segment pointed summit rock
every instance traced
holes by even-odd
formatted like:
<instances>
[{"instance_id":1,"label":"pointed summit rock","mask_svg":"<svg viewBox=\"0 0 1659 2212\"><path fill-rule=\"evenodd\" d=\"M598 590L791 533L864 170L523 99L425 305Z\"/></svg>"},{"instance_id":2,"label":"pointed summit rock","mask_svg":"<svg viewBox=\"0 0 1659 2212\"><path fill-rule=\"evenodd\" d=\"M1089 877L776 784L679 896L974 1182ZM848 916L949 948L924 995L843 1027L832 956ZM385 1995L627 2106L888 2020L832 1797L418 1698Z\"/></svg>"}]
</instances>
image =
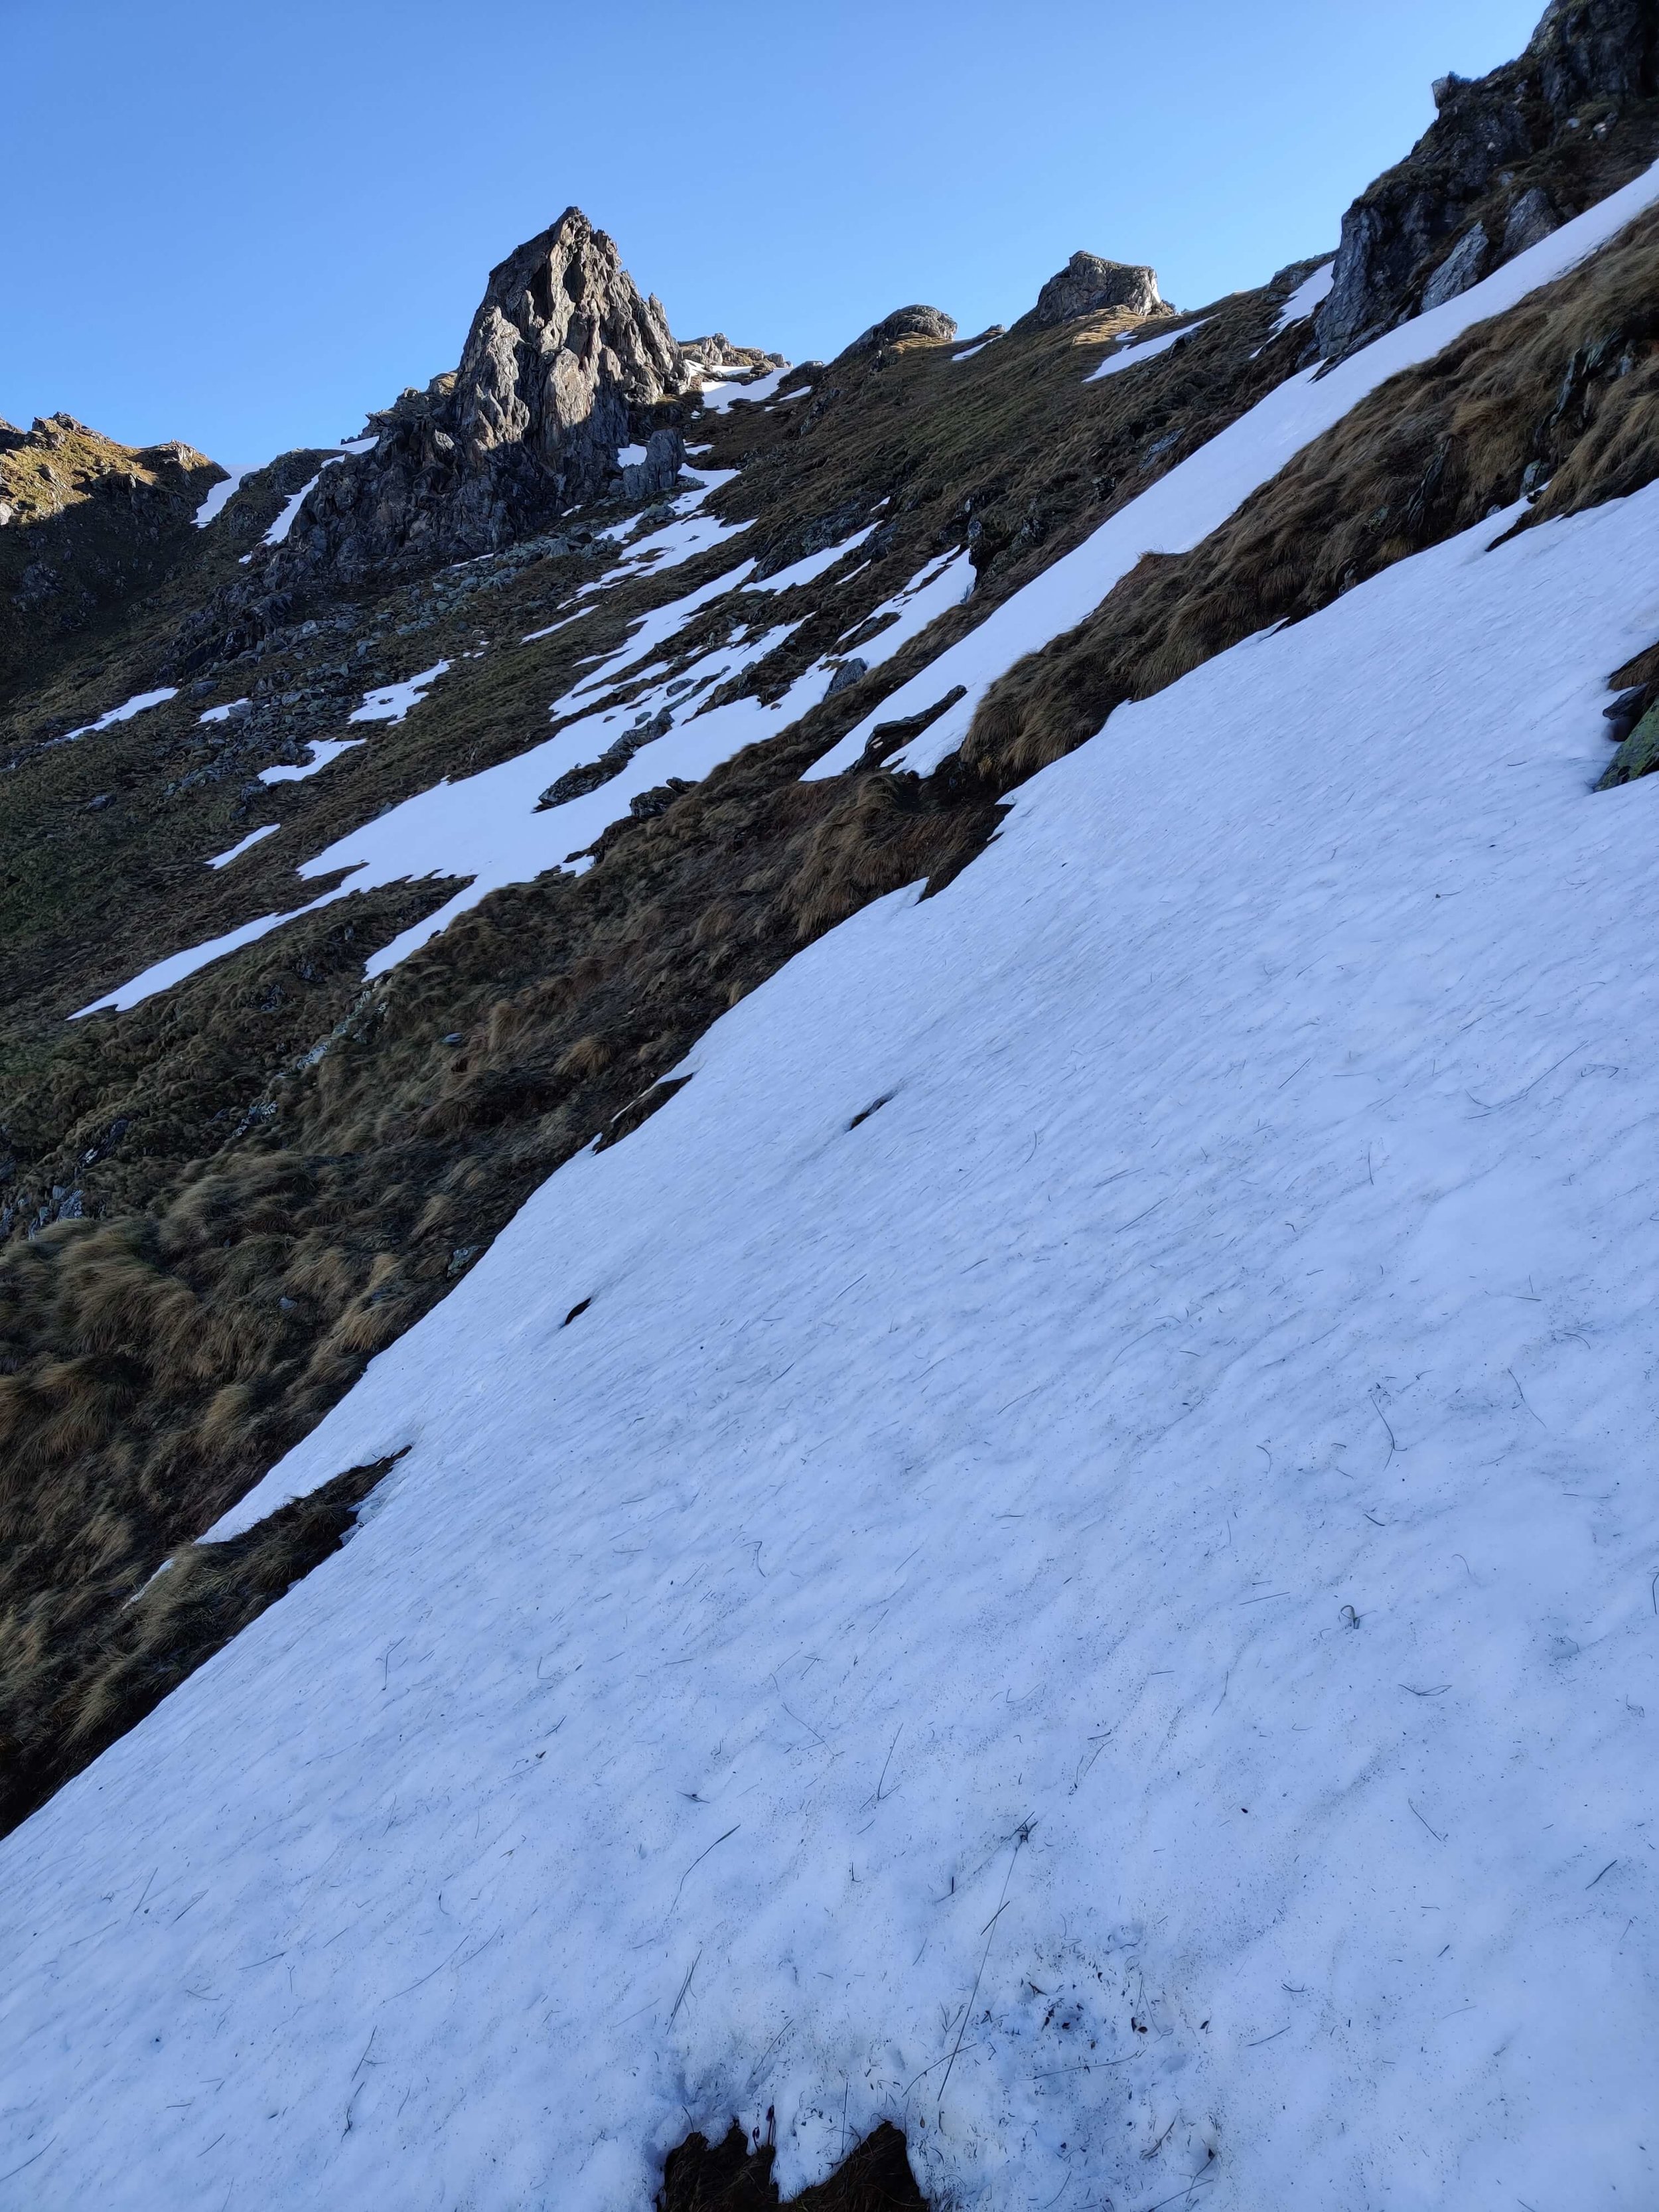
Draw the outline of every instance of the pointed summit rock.
<instances>
[{"instance_id":1,"label":"pointed summit rock","mask_svg":"<svg viewBox=\"0 0 1659 2212\"><path fill-rule=\"evenodd\" d=\"M454 422L466 463L477 470L492 453L517 447L572 491L595 480L629 438L629 404L652 404L681 388L685 371L659 301L641 298L609 235L593 229L580 210L571 207L551 228L522 246L494 270L468 335L454 386Z\"/></svg>"},{"instance_id":2,"label":"pointed summit rock","mask_svg":"<svg viewBox=\"0 0 1659 2212\"><path fill-rule=\"evenodd\" d=\"M655 482L635 489L667 489L678 474L683 449L678 434L641 417L684 387L690 374L659 300L640 295L611 239L574 207L492 270L457 368L368 419L374 447L324 473L265 571L261 587L291 592L325 571L340 581L492 551L544 527L561 510L594 495L616 468L618 450L641 438L649 442Z\"/></svg>"}]
</instances>

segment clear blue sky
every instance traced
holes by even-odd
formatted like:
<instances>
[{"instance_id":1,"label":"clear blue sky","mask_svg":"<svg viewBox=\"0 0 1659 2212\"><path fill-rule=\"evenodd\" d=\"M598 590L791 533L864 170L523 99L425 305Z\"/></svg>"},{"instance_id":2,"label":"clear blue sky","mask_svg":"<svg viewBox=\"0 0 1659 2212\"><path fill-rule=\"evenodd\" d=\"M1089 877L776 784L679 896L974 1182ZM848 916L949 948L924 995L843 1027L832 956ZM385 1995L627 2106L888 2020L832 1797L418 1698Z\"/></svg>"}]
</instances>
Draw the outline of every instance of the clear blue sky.
<instances>
[{"instance_id":1,"label":"clear blue sky","mask_svg":"<svg viewBox=\"0 0 1659 2212\"><path fill-rule=\"evenodd\" d=\"M6 219L0 231L0 412L15 422L62 408L131 443L179 435L230 464L349 435L368 407L454 363L489 267L574 201L616 237L638 283L660 295L679 335L714 330L800 358L830 355L881 313L915 299L944 307L968 331L1016 316L1074 247L1156 264L1168 297L1194 306L1334 243L1342 207L1428 125L1433 75L1482 72L1521 49L1543 3L1539 0L0 0L6 84Z\"/></svg>"}]
</instances>

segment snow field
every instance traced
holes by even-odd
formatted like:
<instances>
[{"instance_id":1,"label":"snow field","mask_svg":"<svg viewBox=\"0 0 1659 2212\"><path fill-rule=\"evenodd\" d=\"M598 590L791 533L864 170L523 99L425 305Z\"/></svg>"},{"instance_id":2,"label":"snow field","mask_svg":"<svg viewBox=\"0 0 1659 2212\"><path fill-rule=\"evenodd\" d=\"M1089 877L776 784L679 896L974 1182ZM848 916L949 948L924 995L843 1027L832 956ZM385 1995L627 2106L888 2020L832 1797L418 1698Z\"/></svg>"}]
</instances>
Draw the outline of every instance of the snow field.
<instances>
[{"instance_id":1,"label":"snow field","mask_svg":"<svg viewBox=\"0 0 1659 2212\"><path fill-rule=\"evenodd\" d=\"M214 1533L225 1535L347 1466L411 1446L352 1540L1 1847L1 2160L42 2208L368 2202L638 2209L671 2142L776 2108L787 2191L884 2114L905 2124L923 2185L965 2205L1206 2203L1242 2211L1632 2205L1654 2197L1656 1566L1654 1302L1659 1240L1645 1167L1659 1103L1659 975L1647 914L1658 789L1592 795L1606 675L1659 629L1659 488L1485 550L1504 517L1211 662L1022 787L996 842L936 900L896 894L815 944L720 1021L684 1064L695 1079L623 1144L554 1175L465 1279Z\"/></svg>"}]
</instances>

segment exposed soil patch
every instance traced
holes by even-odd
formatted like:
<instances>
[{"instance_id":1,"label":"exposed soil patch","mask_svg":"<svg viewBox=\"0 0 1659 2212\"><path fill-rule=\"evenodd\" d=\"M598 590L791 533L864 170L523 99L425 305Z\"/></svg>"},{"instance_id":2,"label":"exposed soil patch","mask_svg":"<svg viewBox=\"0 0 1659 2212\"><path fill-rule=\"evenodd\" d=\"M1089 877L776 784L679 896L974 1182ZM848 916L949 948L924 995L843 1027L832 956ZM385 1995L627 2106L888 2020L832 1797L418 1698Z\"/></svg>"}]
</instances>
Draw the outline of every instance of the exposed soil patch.
<instances>
[{"instance_id":1,"label":"exposed soil patch","mask_svg":"<svg viewBox=\"0 0 1659 2212\"><path fill-rule=\"evenodd\" d=\"M770 2144L760 2143L751 2148L741 2126L734 2120L726 2136L715 2145L695 2131L668 2154L656 2212L769 2212L785 2204L798 2212L895 2212L895 2208L926 2212L926 2202L910 2170L904 2135L884 2121L852 2150L827 2179L783 2201L771 2176L775 2154Z\"/></svg>"}]
</instances>

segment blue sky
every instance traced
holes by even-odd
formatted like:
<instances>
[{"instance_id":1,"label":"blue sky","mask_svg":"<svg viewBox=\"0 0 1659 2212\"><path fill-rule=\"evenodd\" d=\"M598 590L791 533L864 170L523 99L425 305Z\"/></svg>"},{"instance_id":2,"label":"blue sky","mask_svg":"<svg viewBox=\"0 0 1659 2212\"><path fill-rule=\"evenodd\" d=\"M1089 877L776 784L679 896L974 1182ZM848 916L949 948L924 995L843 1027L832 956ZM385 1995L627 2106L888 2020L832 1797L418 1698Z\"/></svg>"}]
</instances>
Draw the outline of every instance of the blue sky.
<instances>
[{"instance_id":1,"label":"blue sky","mask_svg":"<svg viewBox=\"0 0 1659 2212\"><path fill-rule=\"evenodd\" d=\"M673 0L497 0L472 10L444 0L0 0L7 82L8 218L0 234L0 412L15 422L62 408L132 443L180 435L231 464L349 435L368 407L454 363L489 267L574 201L616 237L641 288L660 295L681 336L712 329L801 358L830 354L884 311L915 299L945 307L968 331L1018 314L1074 247L1156 264L1169 297L1194 306L1334 243L1342 207L1427 125L1433 75L1481 73L1522 47L1543 0L817 0L811 5Z\"/></svg>"}]
</instances>

